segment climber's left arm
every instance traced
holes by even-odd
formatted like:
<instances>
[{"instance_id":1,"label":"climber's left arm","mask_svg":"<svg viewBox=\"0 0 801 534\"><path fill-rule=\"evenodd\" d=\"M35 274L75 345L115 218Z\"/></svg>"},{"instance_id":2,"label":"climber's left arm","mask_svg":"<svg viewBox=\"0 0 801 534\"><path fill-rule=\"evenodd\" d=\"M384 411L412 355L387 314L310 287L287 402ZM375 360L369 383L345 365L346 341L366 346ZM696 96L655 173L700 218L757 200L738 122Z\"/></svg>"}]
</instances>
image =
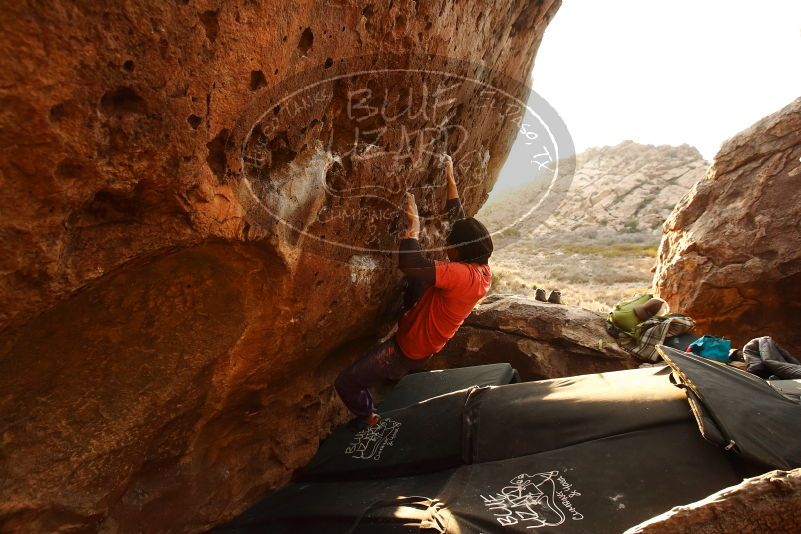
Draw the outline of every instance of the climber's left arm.
<instances>
[{"instance_id":1,"label":"climber's left arm","mask_svg":"<svg viewBox=\"0 0 801 534\"><path fill-rule=\"evenodd\" d=\"M434 284L435 274L434 262L423 254L418 240L420 229L419 217L415 199L413 195L407 192L405 212L407 219L407 228L403 233L399 248L399 269L407 276L420 280L426 284Z\"/></svg>"}]
</instances>

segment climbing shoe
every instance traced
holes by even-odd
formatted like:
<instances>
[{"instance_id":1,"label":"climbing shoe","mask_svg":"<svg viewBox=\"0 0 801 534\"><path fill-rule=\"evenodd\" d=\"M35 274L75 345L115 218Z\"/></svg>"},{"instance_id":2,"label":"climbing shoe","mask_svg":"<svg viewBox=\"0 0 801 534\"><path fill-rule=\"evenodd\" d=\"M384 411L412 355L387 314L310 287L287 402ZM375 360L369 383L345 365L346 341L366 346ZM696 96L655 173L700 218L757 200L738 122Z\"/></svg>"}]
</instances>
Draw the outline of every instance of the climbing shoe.
<instances>
[{"instance_id":1,"label":"climbing shoe","mask_svg":"<svg viewBox=\"0 0 801 534\"><path fill-rule=\"evenodd\" d=\"M377 413L372 413L366 418L367 428L371 428L375 426L380 422L381 418Z\"/></svg>"},{"instance_id":2,"label":"climbing shoe","mask_svg":"<svg viewBox=\"0 0 801 534\"><path fill-rule=\"evenodd\" d=\"M558 304L562 304L561 298L561 294L560 290L556 289L553 289L547 299L548 303Z\"/></svg>"},{"instance_id":3,"label":"climbing shoe","mask_svg":"<svg viewBox=\"0 0 801 534\"><path fill-rule=\"evenodd\" d=\"M541 288L537 288L535 294L535 300L543 302L547 302L546 292L545 289Z\"/></svg>"},{"instance_id":4,"label":"climbing shoe","mask_svg":"<svg viewBox=\"0 0 801 534\"><path fill-rule=\"evenodd\" d=\"M358 432L375 426L379 423L381 419L379 415L375 413L369 414L371 415L361 417L357 417L348 422L345 426L349 430L354 432Z\"/></svg>"}]
</instances>

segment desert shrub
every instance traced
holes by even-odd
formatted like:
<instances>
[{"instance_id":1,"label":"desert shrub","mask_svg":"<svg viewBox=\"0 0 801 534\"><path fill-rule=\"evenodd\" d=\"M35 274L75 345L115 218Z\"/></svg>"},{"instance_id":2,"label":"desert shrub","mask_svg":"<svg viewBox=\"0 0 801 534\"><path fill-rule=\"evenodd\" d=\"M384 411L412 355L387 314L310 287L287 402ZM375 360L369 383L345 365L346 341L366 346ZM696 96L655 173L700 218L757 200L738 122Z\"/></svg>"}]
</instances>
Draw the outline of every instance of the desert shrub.
<instances>
[{"instance_id":1,"label":"desert shrub","mask_svg":"<svg viewBox=\"0 0 801 534\"><path fill-rule=\"evenodd\" d=\"M491 286L497 286L501 284L504 276L503 272L499 272L495 271L492 273L491 282Z\"/></svg>"},{"instance_id":2,"label":"desert shrub","mask_svg":"<svg viewBox=\"0 0 801 534\"><path fill-rule=\"evenodd\" d=\"M621 230L625 233L635 233L640 231L637 221L630 221L625 224L623 230Z\"/></svg>"},{"instance_id":3,"label":"desert shrub","mask_svg":"<svg viewBox=\"0 0 801 534\"><path fill-rule=\"evenodd\" d=\"M493 269L492 272L490 290L489 288L488 294L496 293L501 291L501 287L503 284L504 277L504 273L496 269Z\"/></svg>"}]
</instances>

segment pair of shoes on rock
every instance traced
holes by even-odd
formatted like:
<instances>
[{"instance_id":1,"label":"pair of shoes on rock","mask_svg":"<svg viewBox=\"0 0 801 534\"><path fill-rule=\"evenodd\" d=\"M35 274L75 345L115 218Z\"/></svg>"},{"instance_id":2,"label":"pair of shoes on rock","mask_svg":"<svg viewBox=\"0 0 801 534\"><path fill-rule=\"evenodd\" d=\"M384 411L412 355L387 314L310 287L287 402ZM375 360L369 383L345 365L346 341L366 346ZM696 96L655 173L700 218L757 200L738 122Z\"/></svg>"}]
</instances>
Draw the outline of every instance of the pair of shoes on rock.
<instances>
[{"instance_id":1,"label":"pair of shoes on rock","mask_svg":"<svg viewBox=\"0 0 801 534\"><path fill-rule=\"evenodd\" d=\"M538 301L551 303L556 304L561 304L561 292L557 289L552 290L550 294L546 296L546 290L542 288L536 288L535 299Z\"/></svg>"}]
</instances>

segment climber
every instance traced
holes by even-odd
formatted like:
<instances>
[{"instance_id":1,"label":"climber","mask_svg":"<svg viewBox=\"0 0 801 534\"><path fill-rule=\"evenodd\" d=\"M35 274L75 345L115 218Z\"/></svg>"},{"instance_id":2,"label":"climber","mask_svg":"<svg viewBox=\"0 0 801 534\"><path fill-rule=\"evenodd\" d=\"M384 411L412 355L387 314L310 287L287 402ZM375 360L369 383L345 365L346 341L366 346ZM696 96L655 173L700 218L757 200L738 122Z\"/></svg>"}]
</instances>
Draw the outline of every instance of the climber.
<instances>
[{"instance_id":1,"label":"climber","mask_svg":"<svg viewBox=\"0 0 801 534\"><path fill-rule=\"evenodd\" d=\"M385 380L396 380L413 370L422 367L456 332L475 305L488 291L492 279L488 261L493 249L491 236L483 224L473 218L465 218L458 194L451 157L444 155L447 181L447 207L450 229L446 242L446 250L449 261L434 261L424 256L419 243L420 224L414 195L406 192L406 208L407 228L401 237L399 249L399 268L407 277L414 296L411 302L407 301L407 310L399 320L396 334L373 348L341 372L335 383L336 391L350 411L370 428L380 421L368 388Z\"/></svg>"}]
</instances>

